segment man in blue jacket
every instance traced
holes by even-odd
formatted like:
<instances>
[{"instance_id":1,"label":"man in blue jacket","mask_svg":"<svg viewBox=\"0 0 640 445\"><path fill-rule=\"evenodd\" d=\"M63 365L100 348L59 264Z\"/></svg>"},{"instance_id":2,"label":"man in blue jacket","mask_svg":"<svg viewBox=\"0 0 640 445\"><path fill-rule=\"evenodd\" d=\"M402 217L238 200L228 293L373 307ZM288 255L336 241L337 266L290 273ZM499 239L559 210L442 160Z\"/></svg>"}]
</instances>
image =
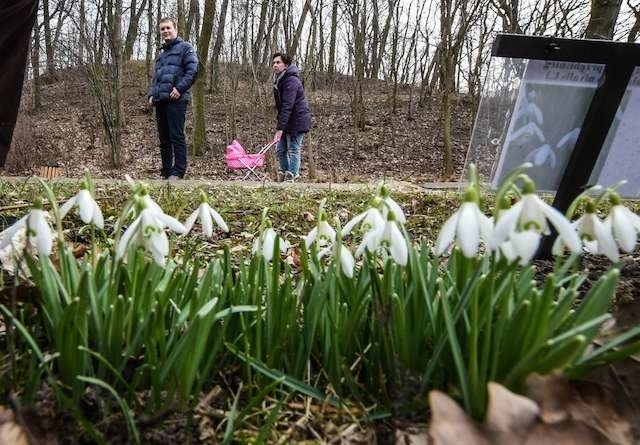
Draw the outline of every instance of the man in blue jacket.
<instances>
[{"instance_id":1,"label":"man in blue jacket","mask_svg":"<svg viewBox=\"0 0 640 445\"><path fill-rule=\"evenodd\" d=\"M305 97L302 83L299 77L299 70L292 62L290 57L281 53L275 53L272 58L273 78L273 90L277 113L277 119L276 132L274 136L274 141L279 141L276 151L279 159L280 169L278 181L296 181L299 177L301 150L304 134L308 132L311 126L311 115L308 102Z\"/></svg>"},{"instance_id":2,"label":"man in blue jacket","mask_svg":"<svg viewBox=\"0 0 640 445\"><path fill-rule=\"evenodd\" d=\"M184 131L185 116L190 94L189 90L196 79L198 62L195 52L191 44L178 37L175 21L169 18L162 18L159 24L160 31L163 42L161 52L156 60L155 71L148 93L149 104L155 106L160 145L162 163L161 176L166 179L173 180L184 177L187 165L187 152Z\"/></svg>"}]
</instances>

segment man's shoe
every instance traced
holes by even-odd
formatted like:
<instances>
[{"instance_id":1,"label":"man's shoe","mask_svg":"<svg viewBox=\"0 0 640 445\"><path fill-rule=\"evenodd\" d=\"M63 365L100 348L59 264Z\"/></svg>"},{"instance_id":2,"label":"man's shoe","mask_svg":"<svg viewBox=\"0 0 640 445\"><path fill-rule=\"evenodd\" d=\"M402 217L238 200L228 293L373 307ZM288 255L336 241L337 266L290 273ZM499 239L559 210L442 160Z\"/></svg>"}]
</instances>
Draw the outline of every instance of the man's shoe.
<instances>
[{"instance_id":1,"label":"man's shoe","mask_svg":"<svg viewBox=\"0 0 640 445\"><path fill-rule=\"evenodd\" d=\"M299 174L294 175L292 172L287 171L285 174L284 179L284 181L288 182L292 182L292 183L298 180L300 176Z\"/></svg>"},{"instance_id":2,"label":"man's shoe","mask_svg":"<svg viewBox=\"0 0 640 445\"><path fill-rule=\"evenodd\" d=\"M181 178L179 176L173 175L171 175L166 179L170 182L176 182L180 180Z\"/></svg>"}]
</instances>

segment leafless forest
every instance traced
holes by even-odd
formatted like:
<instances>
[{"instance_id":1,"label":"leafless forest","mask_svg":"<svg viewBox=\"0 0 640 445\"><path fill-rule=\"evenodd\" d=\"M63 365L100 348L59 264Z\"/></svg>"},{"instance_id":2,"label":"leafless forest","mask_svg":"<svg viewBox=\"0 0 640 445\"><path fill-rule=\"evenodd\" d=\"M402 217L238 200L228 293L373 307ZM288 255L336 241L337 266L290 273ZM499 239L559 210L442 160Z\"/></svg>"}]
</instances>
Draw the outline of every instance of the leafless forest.
<instances>
[{"instance_id":1,"label":"leafless forest","mask_svg":"<svg viewBox=\"0 0 640 445\"><path fill-rule=\"evenodd\" d=\"M224 101L225 134L229 140L236 135L236 116L240 102L263 115L265 122L272 118L270 89L268 78L270 55L277 50L289 52L302 70L306 87L330 92L329 105L344 106L353 133L364 130L373 107L393 115L403 114L409 122L415 112L429 102L438 120L438 149L440 176L449 178L454 171L455 156L451 132L454 101L463 93L472 111L477 106L494 36L499 32L636 41L640 27L640 0L328 0L42 0L33 33L27 98L23 103L24 113L36 113L43 105L43 92L58 73L71 70L81 74L89 92L81 101L94 104L96 125L102 134L109 165L116 170L122 166L123 136L132 124L123 92L127 86L127 69L137 66L143 92L160 44L157 26L160 17L173 17L177 21L179 35L193 43L200 59L199 80L194 87L189 131L191 155L205 155L213 146L208 134L207 100ZM373 81L383 93L374 105L366 99ZM308 157L310 177L315 174L313 144ZM66 95L78 94L67 90Z\"/></svg>"}]
</instances>

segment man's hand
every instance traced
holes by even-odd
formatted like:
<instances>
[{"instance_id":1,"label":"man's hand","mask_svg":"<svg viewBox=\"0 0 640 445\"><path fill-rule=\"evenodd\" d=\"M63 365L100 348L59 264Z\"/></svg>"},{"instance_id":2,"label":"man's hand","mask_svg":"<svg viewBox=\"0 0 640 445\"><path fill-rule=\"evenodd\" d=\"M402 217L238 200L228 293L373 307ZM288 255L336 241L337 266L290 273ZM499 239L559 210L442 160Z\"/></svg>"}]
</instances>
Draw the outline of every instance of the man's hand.
<instances>
[{"instance_id":1,"label":"man's hand","mask_svg":"<svg viewBox=\"0 0 640 445\"><path fill-rule=\"evenodd\" d=\"M273 142L279 142L282 137L283 131L281 130L277 130L275 133L273 140Z\"/></svg>"},{"instance_id":2,"label":"man's hand","mask_svg":"<svg viewBox=\"0 0 640 445\"><path fill-rule=\"evenodd\" d=\"M170 98L173 100L175 100L179 99L181 95L179 91L174 87L173 88L170 94Z\"/></svg>"},{"instance_id":3,"label":"man's hand","mask_svg":"<svg viewBox=\"0 0 640 445\"><path fill-rule=\"evenodd\" d=\"M153 96L150 96L148 100L148 104L149 106L153 106Z\"/></svg>"}]
</instances>

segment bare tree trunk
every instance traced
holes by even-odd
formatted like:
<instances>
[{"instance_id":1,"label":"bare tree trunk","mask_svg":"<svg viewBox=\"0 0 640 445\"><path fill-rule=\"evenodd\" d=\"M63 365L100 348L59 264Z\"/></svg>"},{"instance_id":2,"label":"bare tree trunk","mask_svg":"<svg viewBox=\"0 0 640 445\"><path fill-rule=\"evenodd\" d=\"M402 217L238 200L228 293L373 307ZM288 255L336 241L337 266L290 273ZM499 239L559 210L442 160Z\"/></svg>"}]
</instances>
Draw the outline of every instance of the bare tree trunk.
<instances>
[{"instance_id":1,"label":"bare tree trunk","mask_svg":"<svg viewBox=\"0 0 640 445\"><path fill-rule=\"evenodd\" d=\"M442 94L441 111L444 164L444 175L447 179L453 174L453 163L451 133L451 96L453 88L453 82L454 76L452 63L453 59L451 52L451 37L453 21L452 0L441 0L441 19L440 23L441 33L441 38L439 58L439 63L443 89Z\"/></svg>"},{"instance_id":2,"label":"bare tree trunk","mask_svg":"<svg viewBox=\"0 0 640 445\"><path fill-rule=\"evenodd\" d=\"M33 29L33 42L31 48L31 56L33 91L33 108L35 112L41 108L40 72L40 50L41 46L40 39L40 27L38 21L37 13Z\"/></svg>"},{"instance_id":3,"label":"bare tree trunk","mask_svg":"<svg viewBox=\"0 0 640 445\"><path fill-rule=\"evenodd\" d=\"M333 0L332 8L331 21L330 41L329 46L329 50L328 71L332 76L335 72L336 46L337 30L338 8L338 0Z\"/></svg>"},{"instance_id":4,"label":"bare tree trunk","mask_svg":"<svg viewBox=\"0 0 640 445\"><path fill-rule=\"evenodd\" d=\"M249 0L244 0L244 9L243 13L244 31L242 37L242 45L241 62L242 66L246 66L248 63L248 53L249 31L249 24L250 20L249 17L250 15Z\"/></svg>"},{"instance_id":5,"label":"bare tree trunk","mask_svg":"<svg viewBox=\"0 0 640 445\"><path fill-rule=\"evenodd\" d=\"M210 87L211 91L218 91L219 89L220 70L219 63L219 57L224 39L224 33L229 0L222 0L219 21L217 29L216 38L212 51L212 63L213 67L212 74L212 79Z\"/></svg>"},{"instance_id":6,"label":"bare tree trunk","mask_svg":"<svg viewBox=\"0 0 640 445\"><path fill-rule=\"evenodd\" d=\"M269 3L267 0L262 0L261 4L260 11L259 23L257 33L253 42L252 47L252 64L255 66L259 64L260 58L260 53L263 46L263 42L265 38L265 31L266 27L267 15Z\"/></svg>"},{"instance_id":7,"label":"bare tree trunk","mask_svg":"<svg viewBox=\"0 0 640 445\"><path fill-rule=\"evenodd\" d=\"M98 10L96 14L96 26L100 26L97 44L98 51L97 54L97 62L101 64L104 59L104 48L105 32L106 26L105 21L100 19L102 17L107 17L105 16L111 12L107 11L108 6L106 2L105 4L97 6Z\"/></svg>"},{"instance_id":8,"label":"bare tree trunk","mask_svg":"<svg viewBox=\"0 0 640 445\"><path fill-rule=\"evenodd\" d=\"M139 23L142 13L144 12L147 0L142 0L142 1L138 10L137 7L136 0L132 0L131 5L129 25L125 41L124 52L124 60L130 60L132 56L133 52L133 47L138 34Z\"/></svg>"},{"instance_id":9,"label":"bare tree trunk","mask_svg":"<svg viewBox=\"0 0 640 445\"><path fill-rule=\"evenodd\" d=\"M78 58L79 64L82 64L84 60L84 52L86 44L84 37L85 33L86 22L85 11L85 0L80 0L79 27L78 54Z\"/></svg>"},{"instance_id":10,"label":"bare tree trunk","mask_svg":"<svg viewBox=\"0 0 640 445\"><path fill-rule=\"evenodd\" d=\"M122 0L115 0L114 7L114 14L111 40L112 50L114 82L114 86L113 90L114 94L113 125L114 132L112 146L112 163L114 167L119 168L121 164L121 137L124 117L122 99L121 95L122 89L123 56L122 33Z\"/></svg>"},{"instance_id":11,"label":"bare tree trunk","mask_svg":"<svg viewBox=\"0 0 640 445\"><path fill-rule=\"evenodd\" d=\"M360 130L364 130L366 125L364 99L363 93L366 61L365 60L365 42L366 20L366 14L361 4L357 1L350 5L351 11L350 11L353 36L354 76L354 88L351 105L353 118L355 127Z\"/></svg>"},{"instance_id":12,"label":"bare tree trunk","mask_svg":"<svg viewBox=\"0 0 640 445\"><path fill-rule=\"evenodd\" d=\"M294 36L290 46L288 47L287 52L291 57L295 56L297 52L303 28L306 18L307 14L311 8L311 0L305 0L305 1L295 32Z\"/></svg>"},{"instance_id":13,"label":"bare tree trunk","mask_svg":"<svg viewBox=\"0 0 640 445\"><path fill-rule=\"evenodd\" d=\"M190 0L188 18L186 24L186 28L183 34L183 39L190 41L192 34L197 38L199 34L199 28L198 30L200 13L199 4L198 0ZM205 0L206 5L207 0Z\"/></svg>"},{"instance_id":14,"label":"bare tree trunk","mask_svg":"<svg viewBox=\"0 0 640 445\"><path fill-rule=\"evenodd\" d=\"M622 0L592 0L591 7L591 12L589 22L586 29L585 36L587 38L613 40L615 25L620 11Z\"/></svg>"},{"instance_id":15,"label":"bare tree trunk","mask_svg":"<svg viewBox=\"0 0 640 445\"><path fill-rule=\"evenodd\" d=\"M50 7L49 0L42 0L43 13L44 35L45 46L46 64L46 72L48 76L53 73L55 69L54 62L54 55L53 38L50 21L51 21Z\"/></svg>"},{"instance_id":16,"label":"bare tree trunk","mask_svg":"<svg viewBox=\"0 0 640 445\"><path fill-rule=\"evenodd\" d=\"M323 16L324 4L324 0L318 0L318 4L316 7L318 23L319 27L318 32L319 45L318 54L318 70L322 73L325 69L325 44L326 46L324 31L324 23Z\"/></svg>"},{"instance_id":17,"label":"bare tree trunk","mask_svg":"<svg viewBox=\"0 0 640 445\"><path fill-rule=\"evenodd\" d=\"M392 20L397 3L397 0L388 0L388 12L384 27L380 36L378 45L377 54L372 53L373 63L372 62L371 78L378 78L379 74L380 67L384 54L386 47L386 43Z\"/></svg>"},{"instance_id":18,"label":"bare tree trunk","mask_svg":"<svg viewBox=\"0 0 640 445\"><path fill-rule=\"evenodd\" d=\"M156 56L160 49L161 45L161 37L159 32L156 26L154 26L154 31L155 39L154 37L156 51L155 56ZM156 17L157 21L156 23L157 25L159 21L162 17L162 0L157 0L157 12Z\"/></svg>"},{"instance_id":19,"label":"bare tree trunk","mask_svg":"<svg viewBox=\"0 0 640 445\"><path fill-rule=\"evenodd\" d=\"M206 137L205 126L204 98L205 92L205 80L201 80L195 83L193 93L193 118L194 122L192 138L192 150L194 155L201 155L205 153L208 148ZM215 0L210 0L205 2L203 17L202 29L198 41L198 71L204 73L206 68L206 64L213 27L215 15Z\"/></svg>"},{"instance_id":20,"label":"bare tree trunk","mask_svg":"<svg viewBox=\"0 0 640 445\"><path fill-rule=\"evenodd\" d=\"M186 30L185 7L184 0L176 0L177 14L176 21L177 19L178 34L182 34Z\"/></svg>"},{"instance_id":21,"label":"bare tree trunk","mask_svg":"<svg viewBox=\"0 0 640 445\"><path fill-rule=\"evenodd\" d=\"M152 74L153 49L153 45L154 39L152 39L152 36L157 33L154 26L153 15L153 9L152 0L149 0L147 4L148 5L147 12L147 35L146 44L145 63L147 76L150 78Z\"/></svg>"},{"instance_id":22,"label":"bare tree trunk","mask_svg":"<svg viewBox=\"0 0 640 445\"><path fill-rule=\"evenodd\" d=\"M502 28L503 32L510 33L522 34L523 32L519 22L519 12L520 0L491 0L491 2L502 21Z\"/></svg>"}]
</instances>

